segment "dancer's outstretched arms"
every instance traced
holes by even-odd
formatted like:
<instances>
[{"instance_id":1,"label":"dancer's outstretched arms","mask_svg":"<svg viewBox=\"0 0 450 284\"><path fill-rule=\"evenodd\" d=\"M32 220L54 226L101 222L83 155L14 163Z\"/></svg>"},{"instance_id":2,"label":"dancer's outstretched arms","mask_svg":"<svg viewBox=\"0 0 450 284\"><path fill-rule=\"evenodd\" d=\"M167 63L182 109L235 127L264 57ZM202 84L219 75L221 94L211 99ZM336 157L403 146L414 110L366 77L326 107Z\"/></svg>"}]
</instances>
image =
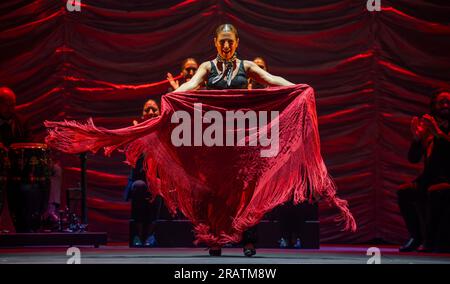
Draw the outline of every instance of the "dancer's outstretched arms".
<instances>
[{"instance_id":1,"label":"dancer's outstretched arms","mask_svg":"<svg viewBox=\"0 0 450 284\"><path fill-rule=\"evenodd\" d=\"M178 88L173 92L179 92L193 90L197 89L205 80L208 73L209 72L208 67L211 64L208 62L203 62L199 67L196 73L195 74L191 79L191 80L183 84Z\"/></svg>"},{"instance_id":2,"label":"dancer's outstretched arms","mask_svg":"<svg viewBox=\"0 0 450 284\"><path fill-rule=\"evenodd\" d=\"M259 83L271 86L287 86L294 85L294 83L290 82L283 78L282 77L273 75L264 70L252 61L248 61L246 60L244 65L248 66L247 72L249 76L250 77L256 81L260 82Z\"/></svg>"}]
</instances>

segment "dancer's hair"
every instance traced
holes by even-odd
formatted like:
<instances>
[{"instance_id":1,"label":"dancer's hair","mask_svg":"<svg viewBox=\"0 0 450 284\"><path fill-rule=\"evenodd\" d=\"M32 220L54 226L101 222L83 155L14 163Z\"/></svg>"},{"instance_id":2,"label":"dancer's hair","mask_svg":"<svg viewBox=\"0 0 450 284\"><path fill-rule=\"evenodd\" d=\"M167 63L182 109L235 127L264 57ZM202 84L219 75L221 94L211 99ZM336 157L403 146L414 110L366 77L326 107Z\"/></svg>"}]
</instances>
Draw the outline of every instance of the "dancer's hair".
<instances>
[{"instance_id":1,"label":"dancer's hair","mask_svg":"<svg viewBox=\"0 0 450 284\"><path fill-rule=\"evenodd\" d=\"M218 37L219 33L222 32L231 32L235 34L236 38L238 38L238 32L236 28L231 24L222 24L216 29L215 33L215 37Z\"/></svg>"},{"instance_id":2,"label":"dancer's hair","mask_svg":"<svg viewBox=\"0 0 450 284\"><path fill-rule=\"evenodd\" d=\"M185 69L184 68L184 65L189 61L193 61L198 64L197 60L195 58L189 57L191 58L187 58L183 60L181 66L181 70Z\"/></svg>"}]
</instances>

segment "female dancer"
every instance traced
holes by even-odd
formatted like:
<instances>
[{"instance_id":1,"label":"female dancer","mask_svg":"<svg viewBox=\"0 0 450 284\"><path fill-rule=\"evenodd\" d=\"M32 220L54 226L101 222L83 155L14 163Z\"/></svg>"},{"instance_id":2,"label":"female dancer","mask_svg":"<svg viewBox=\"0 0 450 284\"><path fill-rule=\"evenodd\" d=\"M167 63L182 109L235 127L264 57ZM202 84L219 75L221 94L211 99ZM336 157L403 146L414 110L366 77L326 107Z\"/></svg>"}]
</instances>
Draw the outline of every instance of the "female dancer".
<instances>
[{"instance_id":1,"label":"female dancer","mask_svg":"<svg viewBox=\"0 0 450 284\"><path fill-rule=\"evenodd\" d=\"M144 153L146 159L147 179L154 178L156 167L160 175L161 188L154 192L163 196L170 211L178 209L194 223L197 241L206 242L211 248L210 255L221 255L221 245L231 242L238 242L244 231L258 222L265 213L292 197L299 203L319 196L341 211L337 220L345 221L345 229L356 230L356 225L345 200L336 197L335 186L328 173L320 153L320 140L317 128L317 119L313 89L306 85L296 85L280 77L270 74L251 61L238 59L236 52L239 40L236 28L228 23L217 28L214 40L218 55L215 59L201 64L195 75L172 93L163 96L162 116L131 127L113 130L98 128L90 120L86 126L72 121L58 122L46 122L47 127L54 128L46 139L47 143L69 153L98 150L104 147L106 155L121 146L126 146L127 159L132 165ZM173 123L174 114L181 110L195 111L195 103L201 100L212 102L215 109L224 112L228 109L237 109L244 105L232 105L241 99L240 93L250 94L247 88L249 78L265 85L289 87L255 91L255 96L242 99L246 107L265 110L272 109L283 113L270 125L284 124L278 140L280 151L276 156L262 158L257 148L217 147L179 147L174 145L172 127L161 127ZM207 90L239 89L243 92L230 90L222 101L218 98L220 91L211 91L212 96L206 91L186 92L197 88L206 81ZM254 255L253 243L249 243L244 249L245 256ZM267 135L269 122L257 136Z\"/></svg>"},{"instance_id":2,"label":"female dancer","mask_svg":"<svg viewBox=\"0 0 450 284\"><path fill-rule=\"evenodd\" d=\"M214 43L218 53L216 58L211 61L203 62L199 67L196 73L191 80L183 84L173 92L179 92L193 90L199 87L205 80L207 89L213 89L217 90L226 89L247 89L248 81L249 77L258 82L271 86L289 86L294 84L281 77L272 75L261 68L252 61L242 60L237 57L236 50L239 44L239 39L237 30L232 24L222 24L216 30L216 34L214 39Z\"/></svg>"},{"instance_id":3,"label":"female dancer","mask_svg":"<svg viewBox=\"0 0 450 284\"><path fill-rule=\"evenodd\" d=\"M263 85L274 86L288 86L294 84L281 77L272 75L260 67L254 61L242 60L237 57L236 50L239 44L239 39L237 30L232 24L223 24L218 27L215 32L214 43L217 50L217 57L213 60L202 63L191 80L183 84L173 92L189 91L197 89L205 80L207 89L213 89L217 90L228 89L247 89L249 77ZM244 232L243 239L244 246L243 251L246 256L253 256L256 252L254 244L256 238L254 230L248 230ZM221 256L221 247L210 247L209 253L213 256Z\"/></svg>"}]
</instances>

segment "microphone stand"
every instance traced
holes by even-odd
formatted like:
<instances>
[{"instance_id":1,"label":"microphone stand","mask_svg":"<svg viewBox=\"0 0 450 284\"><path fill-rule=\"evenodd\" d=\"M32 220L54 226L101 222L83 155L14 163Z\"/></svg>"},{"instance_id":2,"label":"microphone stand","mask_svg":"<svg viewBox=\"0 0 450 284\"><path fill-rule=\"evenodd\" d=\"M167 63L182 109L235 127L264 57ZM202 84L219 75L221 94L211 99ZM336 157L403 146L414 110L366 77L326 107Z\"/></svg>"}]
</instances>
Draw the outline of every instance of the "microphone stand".
<instances>
[{"instance_id":1,"label":"microphone stand","mask_svg":"<svg viewBox=\"0 0 450 284\"><path fill-rule=\"evenodd\" d=\"M81 170L81 180L80 184L81 194L81 219L83 224L87 226L88 221L87 214L87 177L86 173L87 167L87 153L85 152L80 154Z\"/></svg>"}]
</instances>

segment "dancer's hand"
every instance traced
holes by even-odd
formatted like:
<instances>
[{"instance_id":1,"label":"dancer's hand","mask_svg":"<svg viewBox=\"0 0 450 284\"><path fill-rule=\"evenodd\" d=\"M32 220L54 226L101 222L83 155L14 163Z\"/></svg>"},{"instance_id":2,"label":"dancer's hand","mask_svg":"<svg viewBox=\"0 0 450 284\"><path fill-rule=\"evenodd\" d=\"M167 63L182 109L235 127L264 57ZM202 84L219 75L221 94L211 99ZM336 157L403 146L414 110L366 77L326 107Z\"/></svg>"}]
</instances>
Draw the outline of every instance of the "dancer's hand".
<instances>
[{"instance_id":1,"label":"dancer's hand","mask_svg":"<svg viewBox=\"0 0 450 284\"><path fill-rule=\"evenodd\" d=\"M419 119L416 115L412 120L411 123L411 131L416 141L420 141L423 140L431 134L427 126L422 118Z\"/></svg>"},{"instance_id":2,"label":"dancer's hand","mask_svg":"<svg viewBox=\"0 0 450 284\"><path fill-rule=\"evenodd\" d=\"M167 74L167 79L174 90L178 89L179 87L179 81L174 79L172 74L169 71Z\"/></svg>"}]
</instances>

